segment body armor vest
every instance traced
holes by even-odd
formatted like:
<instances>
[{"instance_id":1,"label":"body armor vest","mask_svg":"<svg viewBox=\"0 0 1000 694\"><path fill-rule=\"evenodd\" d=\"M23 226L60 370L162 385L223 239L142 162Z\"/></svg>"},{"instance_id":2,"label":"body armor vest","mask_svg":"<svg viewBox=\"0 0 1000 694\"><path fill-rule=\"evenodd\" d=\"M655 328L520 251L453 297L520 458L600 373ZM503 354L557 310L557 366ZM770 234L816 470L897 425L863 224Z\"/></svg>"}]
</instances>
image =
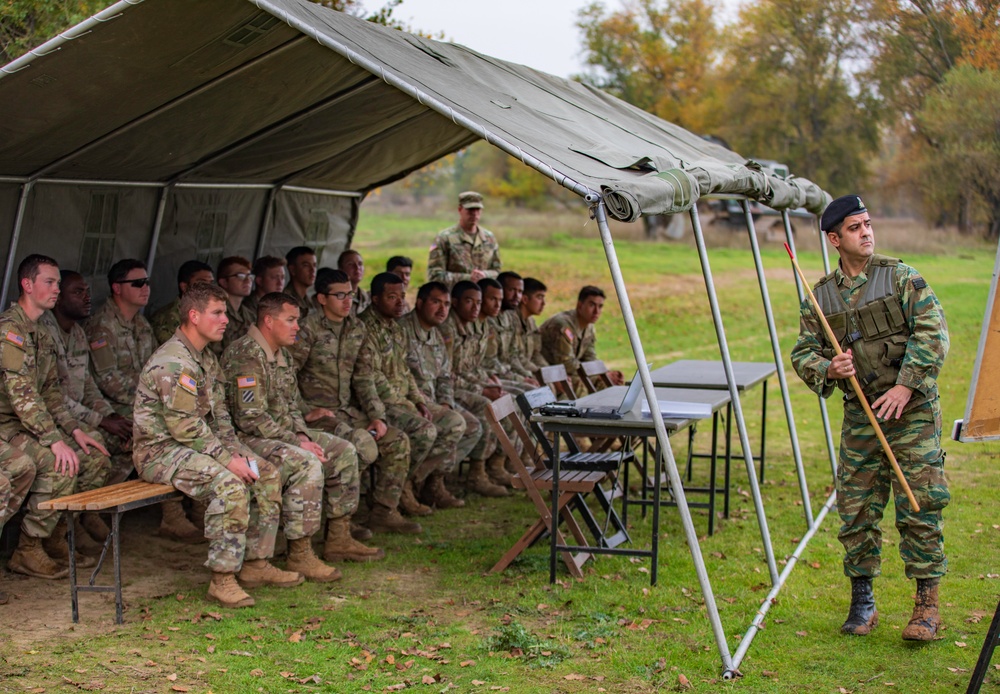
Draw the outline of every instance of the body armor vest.
<instances>
[{"instance_id":1,"label":"body armor vest","mask_svg":"<svg viewBox=\"0 0 1000 694\"><path fill-rule=\"evenodd\" d=\"M830 273L817 284L814 293L842 349L852 349L858 379L866 396L870 399L883 393L895 385L906 350L910 330L903 312L901 300L896 291L895 274L899 259L874 255L869 264L864 292L856 305L850 306L844 299L837 285L834 273ZM846 400L857 398L848 380L840 380L837 385L846 393ZM831 359L834 355L833 347L824 348L824 356Z\"/></svg>"}]
</instances>

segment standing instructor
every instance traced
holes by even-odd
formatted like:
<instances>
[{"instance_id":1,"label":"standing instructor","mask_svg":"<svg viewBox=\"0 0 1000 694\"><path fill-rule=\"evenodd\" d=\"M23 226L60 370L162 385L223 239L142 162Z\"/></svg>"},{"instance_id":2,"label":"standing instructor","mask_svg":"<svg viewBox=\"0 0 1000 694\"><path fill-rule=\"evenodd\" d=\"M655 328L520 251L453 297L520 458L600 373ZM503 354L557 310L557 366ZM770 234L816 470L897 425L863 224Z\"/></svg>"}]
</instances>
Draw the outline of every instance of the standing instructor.
<instances>
[{"instance_id":1,"label":"standing instructor","mask_svg":"<svg viewBox=\"0 0 1000 694\"><path fill-rule=\"evenodd\" d=\"M892 487L901 555L907 578L917 580L915 607L902 639L932 641L940 624L938 612L938 582L948 568L943 546L942 511L950 499L943 468L945 455L941 449L941 415L936 381L949 347L947 326L941 305L920 273L896 259L874 253L874 230L867 210L859 195L849 195L834 200L823 213L820 226L841 257L837 268L814 286L814 294L844 352L835 356L811 304L804 302L801 310L800 335L791 355L794 368L808 386L825 398L837 387L844 391L844 413L837 480L838 510L843 522L838 536L845 549L844 572L852 581L851 611L841 629L845 634L866 635L879 623L871 583L880 573L882 535L879 525ZM921 509L914 512L895 478L886 456L848 380L856 375Z\"/></svg>"}]
</instances>

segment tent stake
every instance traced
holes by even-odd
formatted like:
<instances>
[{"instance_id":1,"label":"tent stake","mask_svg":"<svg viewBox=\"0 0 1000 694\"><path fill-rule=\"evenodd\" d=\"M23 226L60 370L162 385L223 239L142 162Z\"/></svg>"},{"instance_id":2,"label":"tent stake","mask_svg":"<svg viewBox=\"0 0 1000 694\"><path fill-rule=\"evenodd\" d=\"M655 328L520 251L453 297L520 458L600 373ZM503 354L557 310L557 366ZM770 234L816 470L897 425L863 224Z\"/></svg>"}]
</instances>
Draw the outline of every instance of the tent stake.
<instances>
[{"instance_id":1,"label":"tent stake","mask_svg":"<svg viewBox=\"0 0 1000 694\"><path fill-rule=\"evenodd\" d=\"M801 456L794 417L784 367L784 363L776 328L763 264L749 201L745 199L741 201L743 209L767 323L775 366L783 401L786 420L789 432L791 447L799 484L805 519L807 528L813 528L814 522L808 486Z\"/></svg>"}]
</instances>

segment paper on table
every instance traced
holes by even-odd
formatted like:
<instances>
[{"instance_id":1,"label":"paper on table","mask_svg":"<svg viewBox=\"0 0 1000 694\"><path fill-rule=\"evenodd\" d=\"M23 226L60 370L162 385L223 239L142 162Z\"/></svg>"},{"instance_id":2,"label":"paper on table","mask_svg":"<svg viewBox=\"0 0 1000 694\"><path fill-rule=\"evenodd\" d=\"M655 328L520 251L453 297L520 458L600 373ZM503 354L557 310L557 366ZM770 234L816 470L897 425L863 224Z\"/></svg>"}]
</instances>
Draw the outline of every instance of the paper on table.
<instances>
[{"instance_id":1,"label":"paper on table","mask_svg":"<svg viewBox=\"0 0 1000 694\"><path fill-rule=\"evenodd\" d=\"M710 417L712 414L711 404L680 401L664 400L658 400L658 404L662 417L666 419L701 419ZM652 416L648 402L644 400L641 403L641 414L646 417Z\"/></svg>"}]
</instances>

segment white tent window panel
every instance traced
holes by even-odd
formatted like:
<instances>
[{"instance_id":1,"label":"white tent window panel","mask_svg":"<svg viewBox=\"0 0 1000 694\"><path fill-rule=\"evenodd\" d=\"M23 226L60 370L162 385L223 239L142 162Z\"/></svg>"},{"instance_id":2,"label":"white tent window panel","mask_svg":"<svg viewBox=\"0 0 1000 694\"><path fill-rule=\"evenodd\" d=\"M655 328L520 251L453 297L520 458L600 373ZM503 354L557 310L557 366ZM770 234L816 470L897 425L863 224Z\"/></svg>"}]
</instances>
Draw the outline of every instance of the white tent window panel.
<instances>
[{"instance_id":1,"label":"white tent window panel","mask_svg":"<svg viewBox=\"0 0 1000 694\"><path fill-rule=\"evenodd\" d=\"M90 197L90 203L84 230L84 234L78 266L80 273L89 278L105 275L113 264L119 213L119 192L93 192Z\"/></svg>"},{"instance_id":2,"label":"white tent window panel","mask_svg":"<svg viewBox=\"0 0 1000 694\"><path fill-rule=\"evenodd\" d=\"M255 16L230 34L224 39L224 43L232 46L241 47L245 47L256 41L282 21L269 13L261 12Z\"/></svg>"},{"instance_id":3,"label":"white tent window panel","mask_svg":"<svg viewBox=\"0 0 1000 694\"><path fill-rule=\"evenodd\" d=\"M210 210L203 210L200 215L196 231L197 253L197 259L215 267L224 256L228 213L226 209L214 209Z\"/></svg>"},{"instance_id":4,"label":"white tent window panel","mask_svg":"<svg viewBox=\"0 0 1000 694\"><path fill-rule=\"evenodd\" d=\"M331 229L330 212L324 209L313 208L309 212L309 216L304 229L304 239L305 245L313 249L318 257L321 256L327 242Z\"/></svg>"}]
</instances>

